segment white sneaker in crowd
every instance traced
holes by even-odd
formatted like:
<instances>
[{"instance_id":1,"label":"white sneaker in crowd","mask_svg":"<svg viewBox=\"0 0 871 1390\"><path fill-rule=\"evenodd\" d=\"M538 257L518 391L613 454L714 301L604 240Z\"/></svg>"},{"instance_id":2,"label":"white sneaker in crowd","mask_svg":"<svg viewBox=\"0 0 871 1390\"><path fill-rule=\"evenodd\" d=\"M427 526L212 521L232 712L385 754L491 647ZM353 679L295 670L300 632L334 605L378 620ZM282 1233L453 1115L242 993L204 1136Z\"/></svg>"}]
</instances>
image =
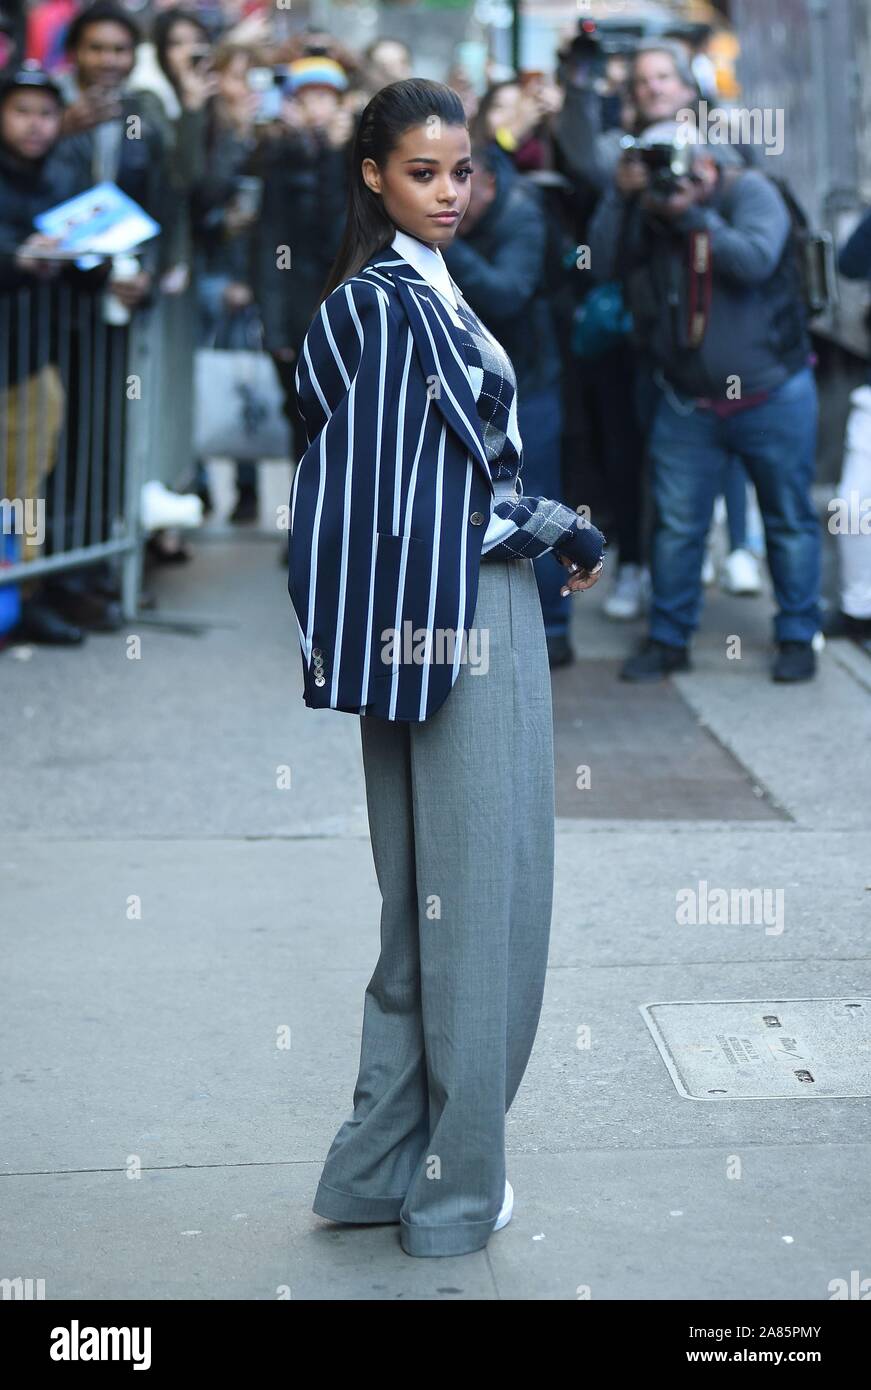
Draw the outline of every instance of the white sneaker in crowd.
<instances>
[{"instance_id":1,"label":"white sneaker in crowd","mask_svg":"<svg viewBox=\"0 0 871 1390\"><path fill-rule=\"evenodd\" d=\"M613 588L603 604L603 611L606 617L620 621L629 621L639 618L643 613L649 593L649 577L647 571L637 564L628 563L619 566Z\"/></svg>"},{"instance_id":2,"label":"white sneaker in crowd","mask_svg":"<svg viewBox=\"0 0 871 1390\"><path fill-rule=\"evenodd\" d=\"M495 1225L493 1229L498 1230L505 1226L511 1218L513 1210L514 1193L510 1183L506 1178L504 1201Z\"/></svg>"},{"instance_id":3,"label":"white sneaker in crowd","mask_svg":"<svg viewBox=\"0 0 871 1390\"><path fill-rule=\"evenodd\" d=\"M197 494L175 494L158 480L150 480L143 485L140 496L140 520L144 531L150 532L166 528L194 528L203 524L203 502Z\"/></svg>"},{"instance_id":4,"label":"white sneaker in crowd","mask_svg":"<svg viewBox=\"0 0 871 1390\"><path fill-rule=\"evenodd\" d=\"M734 595L758 595L762 590L762 581L759 563L756 557L747 549L740 548L734 550L728 555L723 563L720 580L721 588Z\"/></svg>"}]
</instances>

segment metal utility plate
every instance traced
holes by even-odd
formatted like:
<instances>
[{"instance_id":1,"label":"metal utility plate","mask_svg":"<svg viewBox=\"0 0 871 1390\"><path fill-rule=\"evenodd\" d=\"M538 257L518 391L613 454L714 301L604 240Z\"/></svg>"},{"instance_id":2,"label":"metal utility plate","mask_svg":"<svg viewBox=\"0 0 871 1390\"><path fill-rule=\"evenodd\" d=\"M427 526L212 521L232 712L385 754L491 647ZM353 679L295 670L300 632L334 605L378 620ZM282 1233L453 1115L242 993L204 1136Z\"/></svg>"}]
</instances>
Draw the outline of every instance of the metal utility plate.
<instances>
[{"instance_id":1,"label":"metal utility plate","mask_svg":"<svg viewBox=\"0 0 871 1390\"><path fill-rule=\"evenodd\" d=\"M638 1006L680 1095L693 1099L793 1099L865 1097L871 1095L871 999L858 997L761 1000L676 1001Z\"/></svg>"}]
</instances>

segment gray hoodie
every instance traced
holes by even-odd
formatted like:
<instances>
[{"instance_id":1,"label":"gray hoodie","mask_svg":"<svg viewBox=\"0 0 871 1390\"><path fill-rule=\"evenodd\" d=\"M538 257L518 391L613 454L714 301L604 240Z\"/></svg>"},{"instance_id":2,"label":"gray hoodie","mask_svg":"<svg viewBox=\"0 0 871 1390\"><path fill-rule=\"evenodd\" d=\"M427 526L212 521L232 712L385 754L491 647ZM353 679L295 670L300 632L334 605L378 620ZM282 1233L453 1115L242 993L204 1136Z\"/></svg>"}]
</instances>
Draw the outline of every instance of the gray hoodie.
<instances>
[{"instance_id":1,"label":"gray hoodie","mask_svg":"<svg viewBox=\"0 0 871 1390\"><path fill-rule=\"evenodd\" d=\"M654 360L674 387L690 396L726 400L730 378L739 377L741 397L778 386L807 362L810 346L797 266L793 254L790 215L782 195L767 176L754 169L726 169L710 202L696 207L670 223L642 211L638 199L625 199L613 185L599 203L589 230L591 272L596 281L622 280L635 321L635 343ZM689 265L690 233L705 228L711 235L712 297L704 339L698 347L690 347L687 330L691 277Z\"/></svg>"}]
</instances>

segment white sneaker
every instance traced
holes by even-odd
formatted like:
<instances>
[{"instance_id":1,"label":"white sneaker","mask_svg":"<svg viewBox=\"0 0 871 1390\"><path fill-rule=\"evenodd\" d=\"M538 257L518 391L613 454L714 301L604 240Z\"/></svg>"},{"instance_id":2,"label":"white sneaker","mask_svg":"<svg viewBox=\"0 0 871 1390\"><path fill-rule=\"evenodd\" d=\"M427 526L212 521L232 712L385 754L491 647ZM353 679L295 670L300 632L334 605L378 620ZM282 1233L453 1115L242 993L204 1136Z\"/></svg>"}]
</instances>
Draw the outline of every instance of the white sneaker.
<instances>
[{"instance_id":1,"label":"white sneaker","mask_svg":"<svg viewBox=\"0 0 871 1390\"><path fill-rule=\"evenodd\" d=\"M642 615L649 590L646 573L641 566L634 564L619 565L613 588L603 604L603 611L606 617L620 621L628 621L636 619Z\"/></svg>"},{"instance_id":2,"label":"white sneaker","mask_svg":"<svg viewBox=\"0 0 871 1390\"><path fill-rule=\"evenodd\" d=\"M505 1189L505 1194L503 1204L493 1230L498 1230L502 1228L510 1221L513 1211L514 1193L510 1183L506 1178Z\"/></svg>"},{"instance_id":3,"label":"white sneaker","mask_svg":"<svg viewBox=\"0 0 871 1390\"><path fill-rule=\"evenodd\" d=\"M755 556L747 549L739 548L732 551L726 558L721 569L720 584L722 589L734 595L756 595L762 592L762 582L759 563Z\"/></svg>"},{"instance_id":4,"label":"white sneaker","mask_svg":"<svg viewBox=\"0 0 871 1390\"><path fill-rule=\"evenodd\" d=\"M197 494L177 494L171 491L159 480L150 480L143 485L140 496L140 519L144 532L150 532L165 528L194 528L203 524L203 502Z\"/></svg>"}]
</instances>

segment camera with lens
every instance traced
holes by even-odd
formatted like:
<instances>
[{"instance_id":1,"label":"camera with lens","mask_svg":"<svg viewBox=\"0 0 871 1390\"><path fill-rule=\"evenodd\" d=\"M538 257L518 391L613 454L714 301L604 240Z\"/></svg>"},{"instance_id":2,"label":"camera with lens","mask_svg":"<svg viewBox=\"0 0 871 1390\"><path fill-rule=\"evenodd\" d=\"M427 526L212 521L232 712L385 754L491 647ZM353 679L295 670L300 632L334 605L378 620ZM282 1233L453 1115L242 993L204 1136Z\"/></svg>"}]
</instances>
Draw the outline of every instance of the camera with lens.
<instances>
[{"instance_id":1,"label":"camera with lens","mask_svg":"<svg viewBox=\"0 0 871 1390\"><path fill-rule=\"evenodd\" d=\"M617 56L628 56L636 46L643 32L640 26L616 22L580 20L575 34L560 54L561 69L576 85L584 85L604 75L610 58Z\"/></svg>"},{"instance_id":2,"label":"camera with lens","mask_svg":"<svg viewBox=\"0 0 871 1390\"><path fill-rule=\"evenodd\" d=\"M693 177L693 148L683 139L646 141L643 136L639 139L627 135L621 138L620 144L623 151L629 151L643 162L649 173L650 188L657 196L666 197L677 191L681 179Z\"/></svg>"}]
</instances>

